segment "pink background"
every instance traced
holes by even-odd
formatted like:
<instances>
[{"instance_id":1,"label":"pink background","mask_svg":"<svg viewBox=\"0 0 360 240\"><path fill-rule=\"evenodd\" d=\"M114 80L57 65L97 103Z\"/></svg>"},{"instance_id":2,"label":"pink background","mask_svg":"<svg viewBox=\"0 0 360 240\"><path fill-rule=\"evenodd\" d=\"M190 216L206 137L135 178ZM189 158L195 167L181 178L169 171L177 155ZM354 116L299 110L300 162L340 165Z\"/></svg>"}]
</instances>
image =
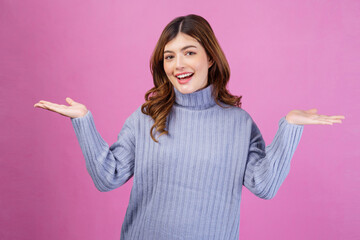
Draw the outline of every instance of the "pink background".
<instances>
[{"instance_id":1,"label":"pink background","mask_svg":"<svg viewBox=\"0 0 360 240\"><path fill-rule=\"evenodd\" d=\"M320 1L307 0L281 1L192 1L93 1L83 0L55 1L37 0L29 1L1 0L0 5L0 103L1 111L0 208L0 239L74 240L81 239L118 239L128 202L133 179L114 191L102 193L97 190L86 170L84 159L69 118L32 106L41 99L65 105L65 98L70 97L88 107L94 115L97 128L109 145L115 141L125 119L144 102L144 94L153 85L149 67L149 59L162 30L169 21L178 16L193 13L201 15L209 21L228 59L232 73L229 88L231 93L243 96L243 108L250 113L262 132L266 143L270 144L276 132L279 120L291 110L317 108L320 114L347 116L342 124L305 126L302 138L293 158L290 173L274 200L261 200L244 188L241 209L240 239L254 240L259 239L359 239L359 176L360 151L358 146L360 134L359 120L360 30L360 2L356 0Z\"/></svg>"}]
</instances>

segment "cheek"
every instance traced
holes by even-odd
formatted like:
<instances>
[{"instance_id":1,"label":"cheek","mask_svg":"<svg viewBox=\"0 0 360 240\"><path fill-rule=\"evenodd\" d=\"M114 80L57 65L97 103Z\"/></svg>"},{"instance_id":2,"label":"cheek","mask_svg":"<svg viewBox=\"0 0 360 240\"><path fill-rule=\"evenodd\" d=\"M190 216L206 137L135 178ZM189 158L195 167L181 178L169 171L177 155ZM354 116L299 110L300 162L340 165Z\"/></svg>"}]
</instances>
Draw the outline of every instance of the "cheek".
<instances>
[{"instance_id":1,"label":"cheek","mask_svg":"<svg viewBox=\"0 0 360 240\"><path fill-rule=\"evenodd\" d=\"M207 64L202 62L198 62L195 67L196 71L203 73L207 73L208 72L207 65Z\"/></svg>"},{"instance_id":2,"label":"cheek","mask_svg":"<svg viewBox=\"0 0 360 240\"><path fill-rule=\"evenodd\" d=\"M198 60L194 63L194 67L198 70L196 71L207 72L208 72L208 66L207 57L205 56L201 56L201 58L197 59Z\"/></svg>"}]
</instances>

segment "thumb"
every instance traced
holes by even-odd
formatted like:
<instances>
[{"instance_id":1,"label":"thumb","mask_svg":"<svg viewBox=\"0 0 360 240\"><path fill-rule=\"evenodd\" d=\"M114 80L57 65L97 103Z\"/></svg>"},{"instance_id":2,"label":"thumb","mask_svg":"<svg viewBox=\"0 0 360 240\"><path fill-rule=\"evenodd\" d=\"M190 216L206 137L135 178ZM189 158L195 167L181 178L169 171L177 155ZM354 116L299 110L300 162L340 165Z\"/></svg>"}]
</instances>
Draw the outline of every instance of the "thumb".
<instances>
[{"instance_id":1,"label":"thumb","mask_svg":"<svg viewBox=\"0 0 360 240\"><path fill-rule=\"evenodd\" d=\"M308 110L305 112L313 113L317 113L317 109L315 108L313 108Z\"/></svg>"},{"instance_id":2,"label":"thumb","mask_svg":"<svg viewBox=\"0 0 360 240\"><path fill-rule=\"evenodd\" d=\"M71 99L72 98L67 97L66 100L68 104L72 105L76 102Z\"/></svg>"}]
</instances>

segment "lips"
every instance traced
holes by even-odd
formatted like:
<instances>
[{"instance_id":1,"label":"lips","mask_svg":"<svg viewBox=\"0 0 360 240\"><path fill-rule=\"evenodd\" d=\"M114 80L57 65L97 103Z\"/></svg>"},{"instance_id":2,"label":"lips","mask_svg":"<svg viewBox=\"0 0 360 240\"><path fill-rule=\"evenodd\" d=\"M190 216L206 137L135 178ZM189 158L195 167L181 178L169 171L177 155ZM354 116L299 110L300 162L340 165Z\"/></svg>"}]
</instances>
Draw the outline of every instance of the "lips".
<instances>
[{"instance_id":1,"label":"lips","mask_svg":"<svg viewBox=\"0 0 360 240\"><path fill-rule=\"evenodd\" d=\"M178 79L183 79L190 76L194 74L195 73L189 72L182 72L184 73L180 73L175 75ZM182 77L180 78L180 76L185 76L187 77Z\"/></svg>"},{"instance_id":2,"label":"lips","mask_svg":"<svg viewBox=\"0 0 360 240\"><path fill-rule=\"evenodd\" d=\"M181 79L177 78L179 83L181 84L185 84L191 80L193 75L195 74L191 74L189 77L183 78Z\"/></svg>"}]
</instances>

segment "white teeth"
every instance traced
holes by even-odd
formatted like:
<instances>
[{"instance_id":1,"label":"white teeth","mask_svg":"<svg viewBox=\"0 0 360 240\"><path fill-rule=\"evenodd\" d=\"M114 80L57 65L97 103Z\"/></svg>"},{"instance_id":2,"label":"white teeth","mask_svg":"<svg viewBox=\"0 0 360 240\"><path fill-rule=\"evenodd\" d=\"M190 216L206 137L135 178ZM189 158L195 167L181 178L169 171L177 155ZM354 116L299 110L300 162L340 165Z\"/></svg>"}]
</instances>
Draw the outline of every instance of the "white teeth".
<instances>
[{"instance_id":1,"label":"white teeth","mask_svg":"<svg viewBox=\"0 0 360 240\"><path fill-rule=\"evenodd\" d=\"M189 76L193 74L194 73L188 73L186 74L178 75L177 78L184 78Z\"/></svg>"}]
</instances>

